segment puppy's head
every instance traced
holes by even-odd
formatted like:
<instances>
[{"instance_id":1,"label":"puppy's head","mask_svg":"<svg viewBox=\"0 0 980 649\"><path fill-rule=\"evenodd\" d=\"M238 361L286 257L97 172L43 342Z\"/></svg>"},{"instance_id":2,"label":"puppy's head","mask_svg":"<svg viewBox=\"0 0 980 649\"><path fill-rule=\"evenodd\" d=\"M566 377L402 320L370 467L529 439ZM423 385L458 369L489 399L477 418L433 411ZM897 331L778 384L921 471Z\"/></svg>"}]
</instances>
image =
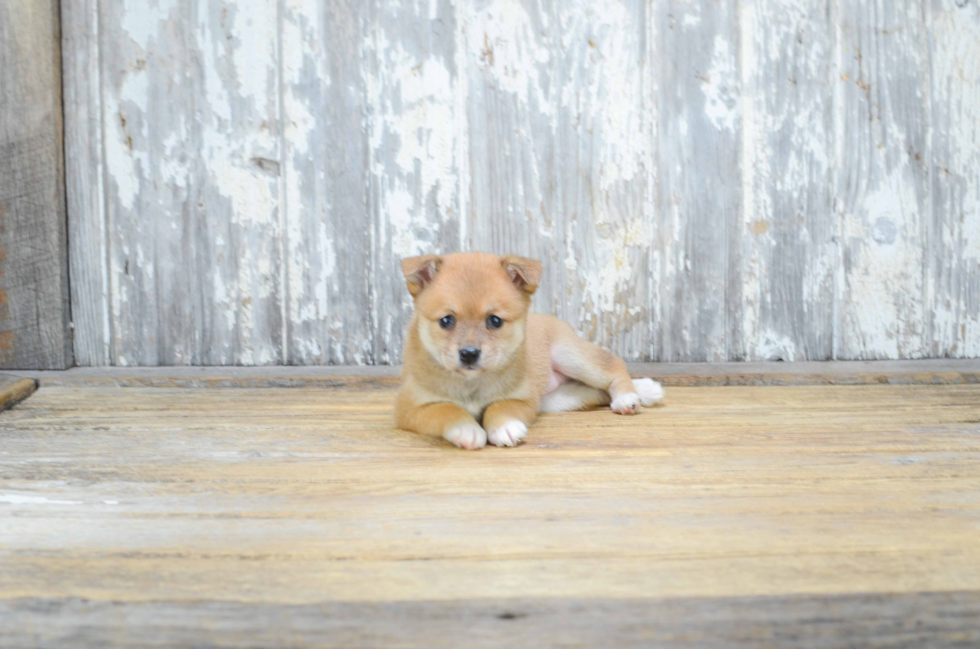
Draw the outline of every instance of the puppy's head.
<instances>
[{"instance_id":1,"label":"puppy's head","mask_svg":"<svg viewBox=\"0 0 980 649\"><path fill-rule=\"evenodd\" d=\"M538 261L512 256L503 257L481 253L457 253L440 257L431 255L404 259L401 264L408 288L415 301L419 336L424 347L437 363L447 370L468 378L473 378L508 365L524 340L526 318L532 295L541 279L542 265Z\"/></svg>"}]
</instances>

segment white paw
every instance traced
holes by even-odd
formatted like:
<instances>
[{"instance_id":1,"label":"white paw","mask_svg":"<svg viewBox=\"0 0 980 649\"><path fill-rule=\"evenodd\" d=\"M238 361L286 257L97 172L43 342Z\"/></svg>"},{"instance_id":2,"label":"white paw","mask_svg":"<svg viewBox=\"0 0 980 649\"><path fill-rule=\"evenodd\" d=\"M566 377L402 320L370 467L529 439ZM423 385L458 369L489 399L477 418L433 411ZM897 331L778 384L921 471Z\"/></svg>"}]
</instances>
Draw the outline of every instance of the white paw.
<instances>
[{"instance_id":1,"label":"white paw","mask_svg":"<svg viewBox=\"0 0 980 649\"><path fill-rule=\"evenodd\" d=\"M664 397L664 390L660 383L649 378L642 378L638 379L633 379L633 385L640 398L641 404L646 407L649 407L662 402Z\"/></svg>"},{"instance_id":2,"label":"white paw","mask_svg":"<svg viewBox=\"0 0 980 649\"><path fill-rule=\"evenodd\" d=\"M475 424L458 424L445 431L444 436L445 439L460 448L471 450L477 450L482 448L486 445L487 439L487 435L483 428Z\"/></svg>"},{"instance_id":3,"label":"white paw","mask_svg":"<svg viewBox=\"0 0 980 649\"><path fill-rule=\"evenodd\" d=\"M492 429L487 432L487 439L490 444L500 447L504 446L509 447L517 446L527 435L527 428L525 424L517 420L509 420L499 427Z\"/></svg>"},{"instance_id":4,"label":"white paw","mask_svg":"<svg viewBox=\"0 0 980 649\"><path fill-rule=\"evenodd\" d=\"M615 412L622 415L631 415L635 414L640 410L641 398L637 393L625 393L613 400L610 407Z\"/></svg>"}]
</instances>

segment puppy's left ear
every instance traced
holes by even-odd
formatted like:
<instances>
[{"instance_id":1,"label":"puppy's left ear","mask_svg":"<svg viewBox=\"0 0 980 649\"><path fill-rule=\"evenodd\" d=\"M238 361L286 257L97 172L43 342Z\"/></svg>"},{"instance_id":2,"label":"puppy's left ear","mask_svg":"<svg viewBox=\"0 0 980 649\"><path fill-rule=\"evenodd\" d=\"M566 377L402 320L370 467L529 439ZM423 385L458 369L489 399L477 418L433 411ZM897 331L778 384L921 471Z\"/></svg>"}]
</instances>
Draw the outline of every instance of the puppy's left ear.
<instances>
[{"instance_id":1,"label":"puppy's left ear","mask_svg":"<svg viewBox=\"0 0 980 649\"><path fill-rule=\"evenodd\" d=\"M529 296L533 294L538 286L542 275L542 265L540 261L514 256L507 256L502 259L502 265L510 277L515 286Z\"/></svg>"},{"instance_id":2,"label":"puppy's left ear","mask_svg":"<svg viewBox=\"0 0 980 649\"><path fill-rule=\"evenodd\" d=\"M425 255L423 256L406 258L401 261L402 270L407 284L407 288L413 297L417 297L427 285L432 282L442 261L440 257L433 255Z\"/></svg>"}]
</instances>

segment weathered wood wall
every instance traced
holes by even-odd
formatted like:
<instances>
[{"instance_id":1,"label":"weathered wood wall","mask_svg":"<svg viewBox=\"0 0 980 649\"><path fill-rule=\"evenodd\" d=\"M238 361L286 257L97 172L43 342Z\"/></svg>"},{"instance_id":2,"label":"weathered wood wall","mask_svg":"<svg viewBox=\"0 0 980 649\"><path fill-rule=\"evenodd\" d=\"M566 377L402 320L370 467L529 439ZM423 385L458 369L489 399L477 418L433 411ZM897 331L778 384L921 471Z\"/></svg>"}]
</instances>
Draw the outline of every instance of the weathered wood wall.
<instances>
[{"instance_id":1,"label":"weathered wood wall","mask_svg":"<svg viewBox=\"0 0 980 649\"><path fill-rule=\"evenodd\" d=\"M536 256L546 263L545 281L534 302L630 360L687 360L980 357L980 3L971 0L374 0L63 0L68 183L75 351L84 365L397 363L410 305L398 268L399 257L436 251L478 249Z\"/></svg>"},{"instance_id":2,"label":"weathered wood wall","mask_svg":"<svg viewBox=\"0 0 980 649\"><path fill-rule=\"evenodd\" d=\"M63 369L73 363L70 325L64 180L59 17L58 0L0 0L0 368L35 369Z\"/></svg>"}]
</instances>

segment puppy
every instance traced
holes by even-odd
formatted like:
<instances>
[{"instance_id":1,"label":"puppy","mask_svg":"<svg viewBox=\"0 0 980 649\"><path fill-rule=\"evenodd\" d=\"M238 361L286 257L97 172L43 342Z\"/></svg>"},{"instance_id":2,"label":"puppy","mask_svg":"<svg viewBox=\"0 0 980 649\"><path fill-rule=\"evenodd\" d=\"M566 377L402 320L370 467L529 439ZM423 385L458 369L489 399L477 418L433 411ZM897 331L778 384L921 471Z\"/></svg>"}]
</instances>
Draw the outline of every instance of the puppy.
<instances>
[{"instance_id":1,"label":"puppy","mask_svg":"<svg viewBox=\"0 0 980 649\"><path fill-rule=\"evenodd\" d=\"M530 298L538 286L542 272L541 262L514 256L501 257L482 253L460 253L440 256L429 255L404 259L401 266L416 307L405 342L402 383L395 407L398 427L424 434L439 435L462 449L479 449L487 445L514 447L527 437L527 428L540 412L572 411L599 405L610 405L614 412L629 416L663 399L662 385L649 379L631 379L624 362L611 353L579 338L569 325L553 317L528 313Z\"/></svg>"}]
</instances>

